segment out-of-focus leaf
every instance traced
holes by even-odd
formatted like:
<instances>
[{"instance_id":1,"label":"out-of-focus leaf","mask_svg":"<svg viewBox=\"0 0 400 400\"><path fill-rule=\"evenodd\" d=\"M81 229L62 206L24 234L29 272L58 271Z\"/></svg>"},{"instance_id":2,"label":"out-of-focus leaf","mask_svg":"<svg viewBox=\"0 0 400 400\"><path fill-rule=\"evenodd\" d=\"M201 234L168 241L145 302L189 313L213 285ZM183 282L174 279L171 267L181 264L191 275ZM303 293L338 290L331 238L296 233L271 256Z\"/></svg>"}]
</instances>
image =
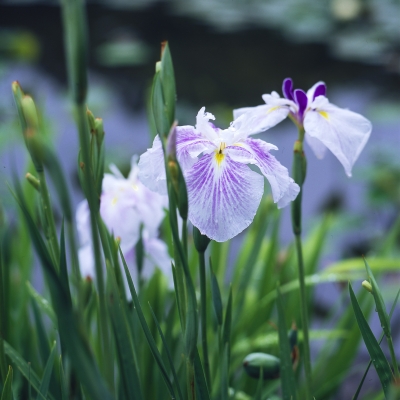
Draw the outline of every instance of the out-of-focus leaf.
<instances>
[{"instance_id":1,"label":"out-of-focus leaf","mask_svg":"<svg viewBox=\"0 0 400 400\"><path fill-rule=\"evenodd\" d=\"M377 373L381 382L382 388L387 397L389 393L389 389L393 376L389 365L384 354L370 328L362 312L354 292L350 283L349 284L349 289L350 297L354 312L365 344L375 367Z\"/></svg>"},{"instance_id":2,"label":"out-of-focus leaf","mask_svg":"<svg viewBox=\"0 0 400 400\"><path fill-rule=\"evenodd\" d=\"M228 344L228 364L229 366L230 352L230 341L232 325L232 287L230 287L229 295L225 315L223 328L222 339L222 345L225 350L225 345Z\"/></svg>"},{"instance_id":3,"label":"out-of-focus leaf","mask_svg":"<svg viewBox=\"0 0 400 400\"><path fill-rule=\"evenodd\" d=\"M61 400L68 400L68 389L63 366L62 362L62 358L60 355L59 360L59 366L60 378L61 396Z\"/></svg>"},{"instance_id":4,"label":"out-of-focus leaf","mask_svg":"<svg viewBox=\"0 0 400 400\"><path fill-rule=\"evenodd\" d=\"M13 370L11 366L9 366L8 371L4 384L1 396L1 400L13 400L12 386L13 376Z\"/></svg>"},{"instance_id":5,"label":"out-of-focus leaf","mask_svg":"<svg viewBox=\"0 0 400 400\"><path fill-rule=\"evenodd\" d=\"M217 278L212 268L211 259L210 260L210 269L212 296L213 306L217 320L218 323L221 327L223 323L223 310L221 294Z\"/></svg>"},{"instance_id":6,"label":"out-of-focus leaf","mask_svg":"<svg viewBox=\"0 0 400 400\"><path fill-rule=\"evenodd\" d=\"M46 398L48 391L54 363L56 355L57 350L56 346L56 342L54 342L48 359L44 370L42 380L40 385L38 397L37 400L39 400L42 395L42 397ZM39 394L41 395L40 397Z\"/></svg>"},{"instance_id":7,"label":"out-of-focus leaf","mask_svg":"<svg viewBox=\"0 0 400 400\"><path fill-rule=\"evenodd\" d=\"M57 318L52 307L51 307L50 303L37 292L29 282L26 282L26 286L31 297L33 301L35 301L38 306L42 312L49 316L51 320L54 325L57 326Z\"/></svg>"},{"instance_id":8,"label":"out-of-focus leaf","mask_svg":"<svg viewBox=\"0 0 400 400\"><path fill-rule=\"evenodd\" d=\"M197 349L196 348L194 359L194 366L195 382L196 398L204 400L210 400L210 397L205 377L203 368L202 366L200 357Z\"/></svg>"}]
</instances>

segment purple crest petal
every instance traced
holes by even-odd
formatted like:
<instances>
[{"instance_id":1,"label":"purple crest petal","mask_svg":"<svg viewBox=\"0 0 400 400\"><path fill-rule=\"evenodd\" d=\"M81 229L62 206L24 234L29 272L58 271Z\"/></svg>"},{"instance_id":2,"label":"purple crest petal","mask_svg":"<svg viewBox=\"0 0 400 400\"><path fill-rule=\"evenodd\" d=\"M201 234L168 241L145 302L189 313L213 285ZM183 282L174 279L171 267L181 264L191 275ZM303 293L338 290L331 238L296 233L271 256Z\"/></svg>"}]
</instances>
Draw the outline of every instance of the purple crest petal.
<instances>
[{"instance_id":1,"label":"purple crest petal","mask_svg":"<svg viewBox=\"0 0 400 400\"><path fill-rule=\"evenodd\" d=\"M245 164L232 160L228 153L224 154L222 160L216 160L216 152L203 155L197 163L188 171L186 179L189 201L189 218L193 225L197 227L201 233L216 241L221 242L228 240L237 235L250 225L256 213L264 191L264 178L259 174L253 171Z\"/></svg>"},{"instance_id":2,"label":"purple crest petal","mask_svg":"<svg viewBox=\"0 0 400 400\"><path fill-rule=\"evenodd\" d=\"M282 91L285 97L286 98L290 100L294 101L293 92L293 82L291 78L287 78L283 81L282 90Z\"/></svg>"},{"instance_id":3,"label":"purple crest petal","mask_svg":"<svg viewBox=\"0 0 400 400\"><path fill-rule=\"evenodd\" d=\"M326 94L326 86L323 82L316 87L316 88L314 92L313 99L313 100L317 97L322 95L323 96L327 95Z\"/></svg>"},{"instance_id":4,"label":"purple crest petal","mask_svg":"<svg viewBox=\"0 0 400 400\"><path fill-rule=\"evenodd\" d=\"M306 94L303 90L299 89L297 89L294 91L294 95L295 101L297 104L299 108L299 112L298 112L301 118L302 118L305 110L306 110L308 102L308 99Z\"/></svg>"}]
</instances>

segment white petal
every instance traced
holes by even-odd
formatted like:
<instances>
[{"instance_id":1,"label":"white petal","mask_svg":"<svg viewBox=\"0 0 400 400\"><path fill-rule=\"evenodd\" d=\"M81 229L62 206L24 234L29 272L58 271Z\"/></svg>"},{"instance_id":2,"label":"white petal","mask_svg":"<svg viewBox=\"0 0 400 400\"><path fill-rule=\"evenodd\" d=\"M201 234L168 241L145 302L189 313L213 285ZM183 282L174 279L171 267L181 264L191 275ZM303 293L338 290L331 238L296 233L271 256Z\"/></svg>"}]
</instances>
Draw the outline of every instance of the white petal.
<instances>
[{"instance_id":1,"label":"white petal","mask_svg":"<svg viewBox=\"0 0 400 400\"><path fill-rule=\"evenodd\" d=\"M121 239L121 247L122 251L126 251L134 246L139 238L139 232L141 220L141 217L136 209L132 205L130 196L120 196L116 197L114 192L103 193L101 197L100 214L109 231Z\"/></svg>"},{"instance_id":2,"label":"white petal","mask_svg":"<svg viewBox=\"0 0 400 400\"><path fill-rule=\"evenodd\" d=\"M167 194L166 178L164 160L164 156L160 139L157 134L153 142L153 147L140 156L139 163L138 162L139 172L138 177L143 184L151 190L160 194L165 195Z\"/></svg>"},{"instance_id":3,"label":"white petal","mask_svg":"<svg viewBox=\"0 0 400 400\"><path fill-rule=\"evenodd\" d=\"M87 200L83 200L78 204L76 212L76 218L77 230L79 238L79 242L81 246L91 243L92 240L91 235L90 216L90 212Z\"/></svg>"},{"instance_id":4,"label":"white petal","mask_svg":"<svg viewBox=\"0 0 400 400\"><path fill-rule=\"evenodd\" d=\"M339 108L331 104L322 96L318 96L311 106L311 110L307 112L304 121L304 127L307 135L316 138L326 146L338 159L342 164L347 175L351 177L351 170L354 164L369 138L372 128L371 122L361 115L348 110Z\"/></svg>"},{"instance_id":5,"label":"white petal","mask_svg":"<svg viewBox=\"0 0 400 400\"><path fill-rule=\"evenodd\" d=\"M260 169L263 174L268 180L271 186L274 202L277 203L279 208L283 207L296 198L300 190L299 186L289 176L287 168L280 164L276 158L270 154L270 149L276 149L276 147L259 139L249 139L244 140L243 144L253 155L256 161L256 164Z\"/></svg>"},{"instance_id":6,"label":"white petal","mask_svg":"<svg viewBox=\"0 0 400 400\"><path fill-rule=\"evenodd\" d=\"M197 160L198 155L204 151L208 151L213 144L205 137L191 126L178 126L176 129L176 147L177 157L180 165L183 171L184 172L190 168ZM209 126L208 121L207 124Z\"/></svg>"},{"instance_id":7,"label":"white petal","mask_svg":"<svg viewBox=\"0 0 400 400\"><path fill-rule=\"evenodd\" d=\"M95 279L95 266L94 261L93 250L91 244L88 244L78 249L78 255L80 270L81 274L83 278L88 278Z\"/></svg>"},{"instance_id":8,"label":"white petal","mask_svg":"<svg viewBox=\"0 0 400 400\"><path fill-rule=\"evenodd\" d=\"M254 217L263 194L263 177L253 171L245 165L234 161L226 154L218 163L215 152L205 155L189 170L186 178L189 200L189 218L193 225L197 227L201 233L216 241L221 242L231 239L249 226Z\"/></svg>"},{"instance_id":9,"label":"white petal","mask_svg":"<svg viewBox=\"0 0 400 400\"><path fill-rule=\"evenodd\" d=\"M321 85L325 85L325 82L321 81L319 81L310 88L307 92L308 104L310 104L312 103L314 99L314 95L316 88L320 86Z\"/></svg>"},{"instance_id":10,"label":"white petal","mask_svg":"<svg viewBox=\"0 0 400 400\"><path fill-rule=\"evenodd\" d=\"M199 133L206 139L213 141L217 139L218 137L216 130L213 128L209 122L210 119L215 120L215 116L211 113L205 112L205 107L202 107L199 111L196 118L196 128Z\"/></svg>"},{"instance_id":11,"label":"white petal","mask_svg":"<svg viewBox=\"0 0 400 400\"><path fill-rule=\"evenodd\" d=\"M173 279L171 262L171 258L168 253L168 249L166 244L161 239L154 238L144 240L145 257L144 262L142 274L143 278L147 280L151 278L154 273L155 268L159 268L167 280L169 289L173 289L174 284Z\"/></svg>"},{"instance_id":12,"label":"white petal","mask_svg":"<svg viewBox=\"0 0 400 400\"><path fill-rule=\"evenodd\" d=\"M290 110L287 104L282 105L276 104L278 105L261 105L256 107L248 108L246 112L241 114L238 118L233 121L231 125L239 134L237 134L237 138L244 138L250 135L259 133L269 129L276 125L286 118Z\"/></svg>"},{"instance_id":13,"label":"white petal","mask_svg":"<svg viewBox=\"0 0 400 400\"><path fill-rule=\"evenodd\" d=\"M318 159L322 159L325 155L327 147L319 140L318 139L307 134L305 136L306 141L311 148L315 155Z\"/></svg>"}]
</instances>

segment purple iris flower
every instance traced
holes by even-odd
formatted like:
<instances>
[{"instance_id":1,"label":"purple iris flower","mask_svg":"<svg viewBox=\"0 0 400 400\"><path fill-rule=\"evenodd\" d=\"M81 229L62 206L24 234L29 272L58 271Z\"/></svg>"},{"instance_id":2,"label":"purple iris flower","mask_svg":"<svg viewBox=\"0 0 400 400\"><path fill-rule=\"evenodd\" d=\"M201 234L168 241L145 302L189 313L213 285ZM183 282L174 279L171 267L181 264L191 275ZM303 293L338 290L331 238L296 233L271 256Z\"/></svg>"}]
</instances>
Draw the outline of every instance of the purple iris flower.
<instances>
[{"instance_id":1,"label":"purple iris flower","mask_svg":"<svg viewBox=\"0 0 400 400\"><path fill-rule=\"evenodd\" d=\"M283 166L270 153L271 149L276 151L277 147L258 139L249 138L247 133L233 127L223 130L216 127L208 121L216 119L211 113L205 113L204 106L198 113L196 126L177 126L176 131L176 154L184 174L188 192L189 204L189 221L203 233L215 241L222 242L230 239L248 227L254 218L264 192L264 177L250 169L246 164L255 164L268 180L271 186L273 199L280 209L296 198L300 187L289 177L288 170ZM153 142L153 147L141 156L139 162L139 179L150 189L162 194L166 194L166 181L161 143L158 135Z\"/></svg>"}]
</instances>

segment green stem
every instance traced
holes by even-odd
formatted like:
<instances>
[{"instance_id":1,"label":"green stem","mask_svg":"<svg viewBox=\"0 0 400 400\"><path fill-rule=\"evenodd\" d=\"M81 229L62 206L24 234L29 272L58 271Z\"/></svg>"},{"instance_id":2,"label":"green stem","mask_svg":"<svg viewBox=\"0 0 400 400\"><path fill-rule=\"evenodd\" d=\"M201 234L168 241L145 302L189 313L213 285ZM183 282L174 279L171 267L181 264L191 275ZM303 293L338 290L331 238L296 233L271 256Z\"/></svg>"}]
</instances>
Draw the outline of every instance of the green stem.
<instances>
[{"instance_id":1,"label":"green stem","mask_svg":"<svg viewBox=\"0 0 400 400\"><path fill-rule=\"evenodd\" d=\"M394 349L392 338L391 336L388 336L387 339L388 344L392 361L393 366L394 370L394 373L396 381L400 378L399 370Z\"/></svg>"},{"instance_id":2,"label":"green stem","mask_svg":"<svg viewBox=\"0 0 400 400\"><path fill-rule=\"evenodd\" d=\"M309 336L308 323L307 302L306 292L305 277L305 271L302 250L302 243L300 234L295 235L296 247L298 263L299 278L300 290L300 306L303 337L304 365L305 369L306 383L306 398L307 400L311 399L311 391L312 379L311 364L310 353Z\"/></svg>"},{"instance_id":3,"label":"green stem","mask_svg":"<svg viewBox=\"0 0 400 400\"><path fill-rule=\"evenodd\" d=\"M211 385L210 366L208 352L207 329L207 301L206 288L205 257L204 252L199 252L199 268L200 282L201 320L201 325L202 347L203 356L205 375L207 384L209 392L211 393Z\"/></svg>"},{"instance_id":4,"label":"green stem","mask_svg":"<svg viewBox=\"0 0 400 400\"><path fill-rule=\"evenodd\" d=\"M54 216L52 210L48 188L46 179L45 174L43 170L37 171L39 176L40 184L40 194L41 196L44 215L46 221L46 225L48 239L54 264L58 269L60 258L60 252L56 229L55 224Z\"/></svg>"},{"instance_id":5,"label":"green stem","mask_svg":"<svg viewBox=\"0 0 400 400\"><path fill-rule=\"evenodd\" d=\"M188 358L187 359L186 367L187 383L188 399L190 400L194 400L196 399L195 392L195 385L194 370L194 366L193 361Z\"/></svg>"},{"instance_id":6,"label":"green stem","mask_svg":"<svg viewBox=\"0 0 400 400\"><path fill-rule=\"evenodd\" d=\"M182 219L182 246L183 246L186 257L187 259L188 257L188 252L187 235L187 219Z\"/></svg>"}]
</instances>

